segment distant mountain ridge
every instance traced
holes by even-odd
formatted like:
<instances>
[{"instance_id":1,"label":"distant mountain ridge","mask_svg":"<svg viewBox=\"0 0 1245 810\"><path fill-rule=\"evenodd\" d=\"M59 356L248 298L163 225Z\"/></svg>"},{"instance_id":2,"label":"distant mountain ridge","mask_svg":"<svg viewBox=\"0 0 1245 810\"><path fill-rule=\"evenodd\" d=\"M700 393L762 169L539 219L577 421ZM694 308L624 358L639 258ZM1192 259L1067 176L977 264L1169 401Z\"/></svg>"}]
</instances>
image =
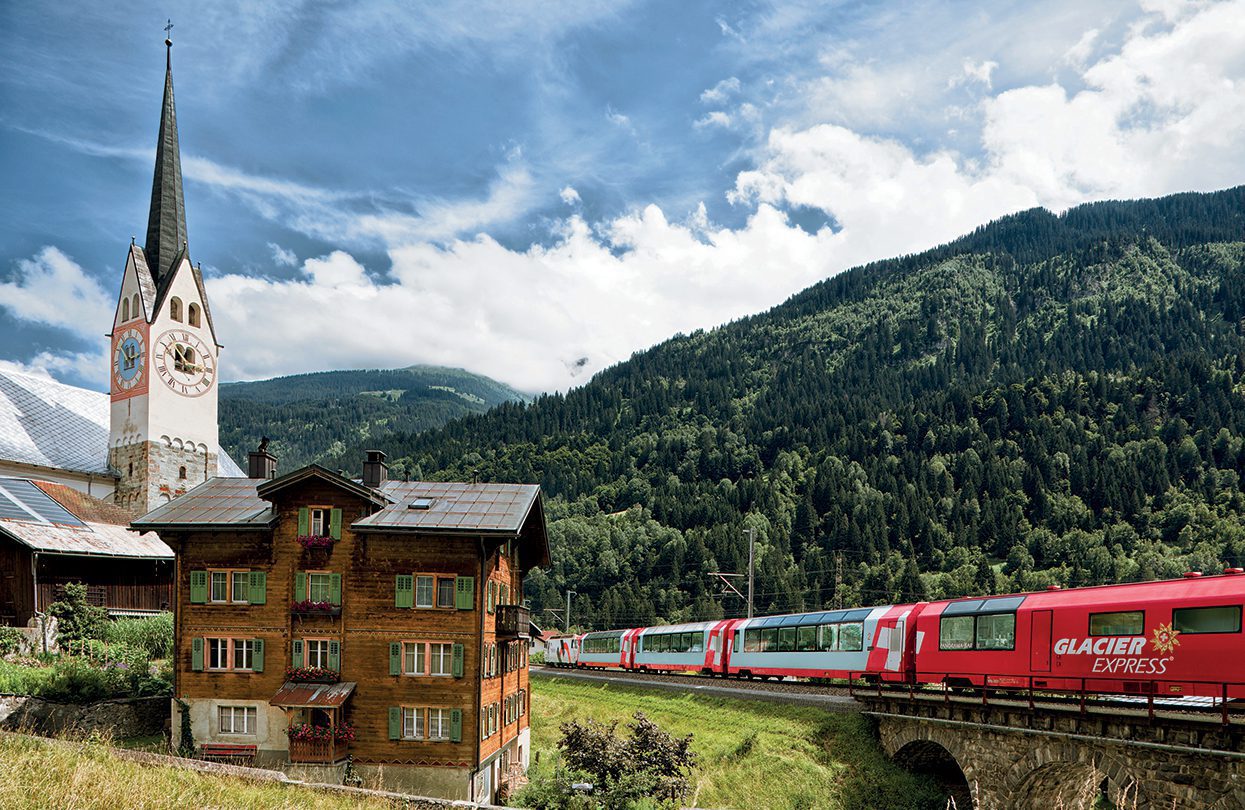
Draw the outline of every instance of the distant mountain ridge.
<instances>
[{"instance_id":1,"label":"distant mountain ridge","mask_svg":"<svg viewBox=\"0 0 1245 810\"><path fill-rule=\"evenodd\" d=\"M258 381L222 384L220 391L221 444L236 458L244 460L263 435L273 439L269 449L278 457L279 469L289 472L315 460L332 469L359 470L363 449L387 449L391 441L408 442L410 436L472 413L480 413L504 402L528 402L531 397L495 380L460 369L423 365L387 370L341 370L294 375Z\"/></svg>"}]
</instances>

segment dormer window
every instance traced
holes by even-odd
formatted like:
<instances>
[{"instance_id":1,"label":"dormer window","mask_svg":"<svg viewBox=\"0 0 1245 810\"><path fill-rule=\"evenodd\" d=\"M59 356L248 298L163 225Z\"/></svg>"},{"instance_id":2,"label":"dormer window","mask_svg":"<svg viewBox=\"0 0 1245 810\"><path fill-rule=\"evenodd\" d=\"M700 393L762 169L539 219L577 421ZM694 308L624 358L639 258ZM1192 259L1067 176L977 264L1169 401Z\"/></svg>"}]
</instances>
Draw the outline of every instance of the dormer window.
<instances>
[{"instance_id":1,"label":"dormer window","mask_svg":"<svg viewBox=\"0 0 1245 810\"><path fill-rule=\"evenodd\" d=\"M323 507L313 507L309 509L310 527L310 535L320 537L329 535L330 509Z\"/></svg>"},{"instance_id":2,"label":"dormer window","mask_svg":"<svg viewBox=\"0 0 1245 810\"><path fill-rule=\"evenodd\" d=\"M191 303L188 308L188 322L190 326L196 327L200 326L200 307L195 303Z\"/></svg>"},{"instance_id":3,"label":"dormer window","mask_svg":"<svg viewBox=\"0 0 1245 810\"><path fill-rule=\"evenodd\" d=\"M170 302L169 310L170 318L175 321L182 322L182 301L177 297L173 297Z\"/></svg>"}]
</instances>

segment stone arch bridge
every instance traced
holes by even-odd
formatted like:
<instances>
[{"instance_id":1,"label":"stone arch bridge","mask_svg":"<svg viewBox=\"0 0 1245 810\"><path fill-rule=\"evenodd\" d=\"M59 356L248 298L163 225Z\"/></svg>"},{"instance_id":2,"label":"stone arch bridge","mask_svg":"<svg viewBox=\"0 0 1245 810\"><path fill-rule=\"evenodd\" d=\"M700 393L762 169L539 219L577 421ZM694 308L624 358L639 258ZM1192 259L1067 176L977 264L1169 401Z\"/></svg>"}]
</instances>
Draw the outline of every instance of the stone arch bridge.
<instances>
[{"instance_id":1,"label":"stone arch bridge","mask_svg":"<svg viewBox=\"0 0 1245 810\"><path fill-rule=\"evenodd\" d=\"M1245 807L1245 722L1237 715L1225 719L1217 712L1187 712L1116 705L1032 702L1025 699L1002 700L902 693L856 694L875 723L884 749L900 765L932 774L949 792L959 810L1088 810L1105 798L1109 806L1129 810L1238 810Z\"/></svg>"}]
</instances>

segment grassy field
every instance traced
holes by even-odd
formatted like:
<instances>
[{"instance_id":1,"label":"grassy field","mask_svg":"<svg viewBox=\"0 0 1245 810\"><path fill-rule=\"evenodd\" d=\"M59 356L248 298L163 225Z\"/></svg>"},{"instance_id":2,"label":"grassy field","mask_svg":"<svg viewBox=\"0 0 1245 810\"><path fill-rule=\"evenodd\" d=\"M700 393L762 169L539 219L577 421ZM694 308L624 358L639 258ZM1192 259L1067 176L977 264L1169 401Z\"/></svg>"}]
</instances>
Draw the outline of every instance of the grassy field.
<instances>
[{"instance_id":1,"label":"grassy field","mask_svg":"<svg viewBox=\"0 0 1245 810\"><path fill-rule=\"evenodd\" d=\"M178 769L143 765L116 757L103 742L74 743L56 742L9 734L0 736L0 808L7 810L34 810L38 808L73 808L77 810L112 810L116 808L227 808L234 810L278 808L301 810L392 807L388 802L327 794L305 788L276 784L264 784L227 777L211 776Z\"/></svg>"},{"instance_id":2,"label":"grassy field","mask_svg":"<svg viewBox=\"0 0 1245 810\"><path fill-rule=\"evenodd\" d=\"M695 791L688 806L755 810L797 808L837 810L942 810L946 802L932 782L902 770L890 762L874 738L864 717L856 714L829 713L815 708L760 702L730 700L694 695L533 677L532 690L533 751L539 758L533 777L553 767L561 722L589 718L604 722L619 721L621 729L638 709L669 733L682 736L691 733L699 764L691 779Z\"/></svg>"}]
</instances>

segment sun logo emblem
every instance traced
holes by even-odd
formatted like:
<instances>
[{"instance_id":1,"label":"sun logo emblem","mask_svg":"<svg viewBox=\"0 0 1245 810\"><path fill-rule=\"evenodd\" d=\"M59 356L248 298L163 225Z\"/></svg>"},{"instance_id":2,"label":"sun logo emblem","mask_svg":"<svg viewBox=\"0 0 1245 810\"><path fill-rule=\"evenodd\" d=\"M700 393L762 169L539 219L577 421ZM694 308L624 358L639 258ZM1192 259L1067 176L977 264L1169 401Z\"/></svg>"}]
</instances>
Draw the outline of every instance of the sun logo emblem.
<instances>
[{"instance_id":1,"label":"sun logo emblem","mask_svg":"<svg viewBox=\"0 0 1245 810\"><path fill-rule=\"evenodd\" d=\"M1165 625L1161 624L1156 627L1153 634L1152 644L1156 651L1162 654L1171 654L1174 650L1180 644L1179 639L1180 631L1175 630L1171 622Z\"/></svg>"}]
</instances>

